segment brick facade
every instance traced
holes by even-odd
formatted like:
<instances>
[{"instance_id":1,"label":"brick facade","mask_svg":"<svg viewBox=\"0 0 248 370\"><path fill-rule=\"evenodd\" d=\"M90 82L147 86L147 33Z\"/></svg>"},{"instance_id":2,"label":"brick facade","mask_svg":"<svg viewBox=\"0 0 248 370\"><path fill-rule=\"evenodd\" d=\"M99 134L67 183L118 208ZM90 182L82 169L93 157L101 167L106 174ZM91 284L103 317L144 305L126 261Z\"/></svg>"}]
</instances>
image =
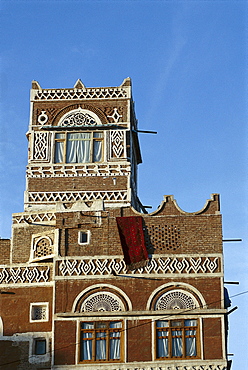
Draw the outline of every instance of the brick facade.
<instances>
[{"instance_id":1,"label":"brick facade","mask_svg":"<svg viewBox=\"0 0 248 370\"><path fill-rule=\"evenodd\" d=\"M0 304L0 344L4 351L0 356L0 365L13 369L71 369L132 370L136 369L187 370L227 370L225 323L226 308L224 304L223 271L222 226L218 194L213 194L202 210L189 214L181 210L172 196L165 196L160 206L154 213L148 214L137 197L137 166L141 161L137 132L137 123L133 107L130 79L126 79L120 86L107 88L86 88L79 79L72 89L42 89L36 81L32 82L31 99L31 116L28 134L29 146L24 212L13 214L12 240L0 240L1 261L0 268L1 299ZM130 235L135 232L143 234L148 257L146 261L141 259L135 267L128 266L123 253L125 248L117 226L117 217L132 219L141 216L142 228L129 231ZM83 161L74 158L85 156ZM139 255L138 248L134 252Z\"/></svg>"}]
</instances>

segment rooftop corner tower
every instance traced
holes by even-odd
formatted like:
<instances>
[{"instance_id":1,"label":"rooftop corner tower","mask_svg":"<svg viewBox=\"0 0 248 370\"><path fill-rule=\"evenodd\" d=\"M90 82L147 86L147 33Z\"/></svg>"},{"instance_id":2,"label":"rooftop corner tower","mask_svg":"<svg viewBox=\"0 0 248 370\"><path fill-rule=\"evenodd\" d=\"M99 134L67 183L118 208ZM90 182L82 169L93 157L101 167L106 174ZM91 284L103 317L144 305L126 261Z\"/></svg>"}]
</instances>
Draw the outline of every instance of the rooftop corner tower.
<instances>
[{"instance_id":1,"label":"rooftop corner tower","mask_svg":"<svg viewBox=\"0 0 248 370\"><path fill-rule=\"evenodd\" d=\"M27 135L29 142L29 149L24 207L25 211L56 209L58 211L68 209L76 210L89 206L99 209L103 207L113 207L132 206L138 210L140 205L137 195L137 164L141 163L141 156L137 134L137 122L134 110L131 89L131 80L127 77L119 87L87 88L79 79L73 88L63 89L42 89L37 81L32 81L29 131Z\"/></svg>"}]
</instances>

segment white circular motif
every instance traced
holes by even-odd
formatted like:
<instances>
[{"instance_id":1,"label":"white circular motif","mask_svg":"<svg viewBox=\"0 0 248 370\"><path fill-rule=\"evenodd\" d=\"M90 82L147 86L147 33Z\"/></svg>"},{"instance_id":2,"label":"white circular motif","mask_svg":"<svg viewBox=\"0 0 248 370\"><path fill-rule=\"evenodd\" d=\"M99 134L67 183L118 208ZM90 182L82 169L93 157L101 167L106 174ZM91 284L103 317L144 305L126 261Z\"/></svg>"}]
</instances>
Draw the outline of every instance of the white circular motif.
<instances>
[{"instance_id":1,"label":"white circular motif","mask_svg":"<svg viewBox=\"0 0 248 370\"><path fill-rule=\"evenodd\" d=\"M115 295L109 292L100 292L102 293L97 292L89 296L83 303L81 307L81 312L87 312L108 311L124 311L124 306L121 300Z\"/></svg>"},{"instance_id":2,"label":"white circular motif","mask_svg":"<svg viewBox=\"0 0 248 370\"><path fill-rule=\"evenodd\" d=\"M42 110L40 115L38 117L38 122L43 125L44 124L48 121L48 117L46 113L46 111Z\"/></svg>"},{"instance_id":3,"label":"white circular motif","mask_svg":"<svg viewBox=\"0 0 248 370\"><path fill-rule=\"evenodd\" d=\"M158 299L155 305L155 310L160 310L179 309L192 309L196 308L197 304L196 300L195 299L191 294L178 290L175 290L164 293L162 296L161 295Z\"/></svg>"}]
</instances>

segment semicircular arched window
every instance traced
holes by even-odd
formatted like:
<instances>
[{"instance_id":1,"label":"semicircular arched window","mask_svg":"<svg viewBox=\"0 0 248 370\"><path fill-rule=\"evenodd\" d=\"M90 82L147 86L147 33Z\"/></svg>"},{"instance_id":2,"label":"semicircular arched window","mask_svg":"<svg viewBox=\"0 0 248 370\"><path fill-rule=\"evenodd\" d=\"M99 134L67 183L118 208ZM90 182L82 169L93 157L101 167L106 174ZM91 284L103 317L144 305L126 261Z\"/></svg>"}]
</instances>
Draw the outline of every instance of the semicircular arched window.
<instances>
[{"instance_id":1,"label":"semicircular arched window","mask_svg":"<svg viewBox=\"0 0 248 370\"><path fill-rule=\"evenodd\" d=\"M75 110L71 111L63 116L59 123L59 126L66 127L74 127L89 126L93 126L101 124L101 122L98 116L94 113L85 109L80 108Z\"/></svg>"},{"instance_id":2,"label":"semicircular arched window","mask_svg":"<svg viewBox=\"0 0 248 370\"><path fill-rule=\"evenodd\" d=\"M125 309L122 301L115 294L108 292L98 292L92 294L83 301L85 302L82 303L80 311L83 312L88 312L107 311L124 311Z\"/></svg>"},{"instance_id":3,"label":"semicircular arched window","mask_svg":"<svg viewBox=\"0 0 248 370\"><path fill-rule=\"evenodd\" d=\"M199 306L196 300L193 295L187 292L180 290L172 290L161 295L157 300L155 304L155 310L161 310L182 309L193 309Z\"/></svg>"}]
</instances>

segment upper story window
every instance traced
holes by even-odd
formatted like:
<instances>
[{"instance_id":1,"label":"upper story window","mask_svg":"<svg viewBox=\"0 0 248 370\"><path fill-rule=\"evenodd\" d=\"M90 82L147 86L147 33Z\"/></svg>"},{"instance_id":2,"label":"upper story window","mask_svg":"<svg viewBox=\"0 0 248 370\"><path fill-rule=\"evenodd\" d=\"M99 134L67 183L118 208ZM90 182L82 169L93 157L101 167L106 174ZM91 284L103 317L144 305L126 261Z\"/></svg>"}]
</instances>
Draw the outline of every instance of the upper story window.
<instances>
[{"instance_id":1,"label":"upper story window","mask_svg":"<svg viewBox=\"0 0 248 370\"><path fill-rule=\"evenodd\" d=\"M160 320L156 321L156 355L157 359L192 358L199 358L199 346L198 321L195 319L181 319L177 320Z\"/></svg>"},{"instance_id":2,"label":"upper story window","mask_svg":"<svg viewBox=\"0 0 248 370\"><path fill-rule=\"evenodd\" d=\"M103 132L97 131L91 132L71 132L55 133L55 163L80 163L101 162L103 159Z\"/></svg>"}]
</instances>

